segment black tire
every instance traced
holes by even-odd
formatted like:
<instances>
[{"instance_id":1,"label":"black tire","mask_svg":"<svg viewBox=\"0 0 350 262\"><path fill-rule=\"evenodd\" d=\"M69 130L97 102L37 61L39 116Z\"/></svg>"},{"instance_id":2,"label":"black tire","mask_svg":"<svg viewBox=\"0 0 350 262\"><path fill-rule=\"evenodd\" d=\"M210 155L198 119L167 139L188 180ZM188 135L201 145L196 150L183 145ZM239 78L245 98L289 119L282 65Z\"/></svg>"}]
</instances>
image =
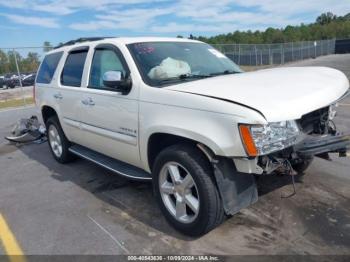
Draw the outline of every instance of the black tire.
<instances>
[{"instance_id":1,"label":"black tire","mask_svg":"<svg viewBox=\"0 0 350 262\"><path fill-rule=\"evenodd\" d=\"M165 149L157 156L153 169L153 184L155 195L161 210L168 222L176 229L185 235L194 236L200 236L210 231L222 223L225 217L224 211L217 187L213 177L213 170L207 158L202 153L202 152L192 145L181 144L172 146ZM159 183L159 176L162 169L168 162L174 162L178 163L186 169L191 175L196 185L200 201L199 202L199 209L197 217L190 223L183 223L179 221L169 212L162 199Z\"/></svg>"},{"instance_id":2,"label":"black tire","mask_svg":"<svg viewBox=\"0 0 350 262\"><path fill-rule=\"evenodd\" d=\"M301 162L295 163L297 164L292 164L293 169L299 174L304 174L304 172L308 169L312 162L314 158L312 157L313 158L301 159Z\"/></svg>"},{"instance_id":3,"label":"black tire","mask_svg":"<svg viewBox=\"0 0 350 262\"><path fill-rule=\"evenodd\" d=\"M68 150L71 145L70 141L67 139L62 129L58 119L57 116L54 116L49 118L46 122L46 126L47 132L49 132L50 126L53 125L56 129L60 138L62 147L62 152L60 156L58 156L55 154L51 145L50 136L51 135L47 134L48 142L50 150L53 156L58 162L63 164L66 163L70 162L75 159L75 156Z\"/></svg>"}]
</instances>

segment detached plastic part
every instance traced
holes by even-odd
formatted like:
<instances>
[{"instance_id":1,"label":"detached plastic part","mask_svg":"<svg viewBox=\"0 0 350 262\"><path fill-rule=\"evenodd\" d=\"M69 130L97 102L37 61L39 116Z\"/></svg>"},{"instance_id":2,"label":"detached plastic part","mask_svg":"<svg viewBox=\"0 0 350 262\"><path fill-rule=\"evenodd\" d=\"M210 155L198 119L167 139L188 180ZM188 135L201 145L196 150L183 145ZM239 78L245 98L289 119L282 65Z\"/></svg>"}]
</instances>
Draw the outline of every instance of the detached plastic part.
<instances>
[{"instance_id":1,"label":"detached plastic part","mask_svg":"<svg viewBox=\"0 0 350 262\"><path fill-rule=\"evenodd\" d=\"M322 155L326 153L339 153L340 157L346 156L346 152L350 149L350 133L346 134L339 133L335 135L313 136L308 137L295 147L295 149L299 156L306 157L317 155Z\"/></svg>"},{"instance_id":2,"label":"detached plastic part","mask_svg":"<svg viewBox=\"0 0 350 262\"><path fill-rule=\"evenodd\" d=\"M238 212L242 209L247 207L254 203L258 201L258 195L256 183L254 175L251 174L241 173L237 171L233 162L232 159L221 157L216 157L216 161L212 162L214 173L220 194L222 199L225 212L228 215L233 215Z\"/></svg>"},{"instance_id":3,"label":"detached plastic part","mask_svg":"<svg viewBox=\"0 0 350 262\"><path fill-rule=\"evenodd\" d=\"M23 143L34 142L38 141L39 142L45 140L46 134L46 129L44 126L40 124L38 118L35 116L30 117L32 118L26 119L20 119L14 126L11 132L10 136L5 137L8 141L16 143Z\"/></svg>"}]
</instances>

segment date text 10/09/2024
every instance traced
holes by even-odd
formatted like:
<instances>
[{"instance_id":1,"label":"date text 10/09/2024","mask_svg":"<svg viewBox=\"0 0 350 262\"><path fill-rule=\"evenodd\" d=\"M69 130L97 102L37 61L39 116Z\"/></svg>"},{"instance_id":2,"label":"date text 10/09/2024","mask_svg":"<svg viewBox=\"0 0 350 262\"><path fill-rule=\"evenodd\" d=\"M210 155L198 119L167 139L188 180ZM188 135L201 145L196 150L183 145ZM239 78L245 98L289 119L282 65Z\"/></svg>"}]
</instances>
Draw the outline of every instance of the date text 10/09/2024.
<instances>
[{"instance_id":1,"label":"date text 10/09/2024","mask_svg":"<svg viewBox=\"0 0 350 262\"><path fill-rule=\"evenodd\" d=\"M128 256L127 259L129 261L219 261L219 257L215 256L200 255L198 256L186 256L168 255L164 256L158 255L160 256L154 255L156 256Z\"/></svg>"}]
</instances>

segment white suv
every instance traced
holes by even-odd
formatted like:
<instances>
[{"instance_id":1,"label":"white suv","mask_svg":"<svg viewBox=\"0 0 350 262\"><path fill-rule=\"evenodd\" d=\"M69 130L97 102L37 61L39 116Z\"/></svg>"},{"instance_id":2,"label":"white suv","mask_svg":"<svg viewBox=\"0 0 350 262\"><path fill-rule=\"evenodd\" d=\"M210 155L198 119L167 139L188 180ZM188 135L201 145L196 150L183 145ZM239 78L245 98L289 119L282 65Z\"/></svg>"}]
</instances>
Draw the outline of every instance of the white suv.
<instances>
[{"instance_id":1,"label":"white suv","mask_svg":"<svg viewBox=\"0 0 350 262\"><path fill-rule=\"evenodd\" d=\"M74 155L82 157L130 179L152 180L155 196L167 220L182 233L190 235L202 235L221 223L226 215L233 215L258 199L255 175L270 174L277 170L289 174L302 173L316 156L327 158L328 152L337 152L344 157L349 147L349 137L336 132L333 122L335 103L347 95L350 82L341 71L323 67L279 68L246 73L224 55L209 45L198 41L174 38L94 38L71 41L47 53L40 67L35 84L36 104L40 109L47 128L49 145L55 159L63 164L72 160Z\"/></svg>"}]
</instances>

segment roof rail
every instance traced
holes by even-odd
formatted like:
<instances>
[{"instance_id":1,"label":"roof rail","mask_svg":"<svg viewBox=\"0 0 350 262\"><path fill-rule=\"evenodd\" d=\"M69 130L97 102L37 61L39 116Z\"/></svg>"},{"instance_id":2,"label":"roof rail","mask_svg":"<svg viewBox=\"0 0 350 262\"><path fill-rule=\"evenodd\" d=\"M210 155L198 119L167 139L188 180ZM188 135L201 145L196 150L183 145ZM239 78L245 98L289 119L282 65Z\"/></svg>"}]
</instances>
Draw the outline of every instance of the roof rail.
<instances>
[{"instance_id":1,"label":"roof rail","mask_svg":"<svg viewBox=\"0 0 350 262\"><path fill-rule=\"evenodd\" d=\"M71 40L67 42L61 44L53 48L56 49L64 46L68 46L73 45L77 43L88 42L102 40L108 38L113 38L111 37L81 37L83 38L74 39L76 40Z\"/></svg>"}]
</instances>

